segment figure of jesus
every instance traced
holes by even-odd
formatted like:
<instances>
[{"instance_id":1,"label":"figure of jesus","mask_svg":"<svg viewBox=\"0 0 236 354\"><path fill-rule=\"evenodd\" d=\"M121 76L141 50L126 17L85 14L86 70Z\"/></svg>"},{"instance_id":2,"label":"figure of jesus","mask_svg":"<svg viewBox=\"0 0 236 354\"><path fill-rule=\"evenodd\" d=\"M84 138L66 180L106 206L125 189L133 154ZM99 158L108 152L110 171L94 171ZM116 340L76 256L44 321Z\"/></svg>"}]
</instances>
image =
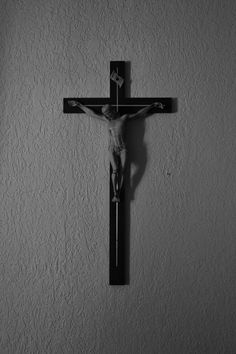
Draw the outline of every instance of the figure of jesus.
<instances>
[{"instance_id":1,"label":"figure of jesus","mask_svg":"<svg viewBox=\"0 0 236 354\"><path fill-rule=\"evenodd\" d=\"M124 137L125 126L127 122L133 119L138 118L144 118L151 114L152 109L156 107L163 109L164 105L160 102L156 102L144 108L133 114L125 114L121 115L112 105L107 104L103 106L102 105L101 114L97 113L96 112L77 101L72 100L67 103L73 107L77 106L82 109L85 114L103 121L107 123L108 132L109 136L109 157L112 168L112 180L113 194L112 202L119 203L120 201L120 192L122 188L123 184L125 167L126 163L127 153Z\"/></svg>"}]
</instances>

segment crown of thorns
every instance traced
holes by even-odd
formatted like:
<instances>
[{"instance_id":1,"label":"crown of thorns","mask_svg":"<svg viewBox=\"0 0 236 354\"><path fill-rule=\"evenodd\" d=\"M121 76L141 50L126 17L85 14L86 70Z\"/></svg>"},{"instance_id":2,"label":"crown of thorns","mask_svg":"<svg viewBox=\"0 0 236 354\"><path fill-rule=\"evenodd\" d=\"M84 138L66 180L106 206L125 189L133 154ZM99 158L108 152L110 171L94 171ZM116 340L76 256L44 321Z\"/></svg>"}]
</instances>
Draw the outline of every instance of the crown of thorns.
<instances>
[{"instance_id":1,"label":"crown of thorns","mask_svg":"<svg viewBox=\"0 0 236 354\"><path fill-rule=\"evenodd\" d=\"M113 113L114 109L111 105L107 104L103 106L101 110L102 110L102 113L107 113L105 112L112 111Z\"/></svg>"}]
</instances>

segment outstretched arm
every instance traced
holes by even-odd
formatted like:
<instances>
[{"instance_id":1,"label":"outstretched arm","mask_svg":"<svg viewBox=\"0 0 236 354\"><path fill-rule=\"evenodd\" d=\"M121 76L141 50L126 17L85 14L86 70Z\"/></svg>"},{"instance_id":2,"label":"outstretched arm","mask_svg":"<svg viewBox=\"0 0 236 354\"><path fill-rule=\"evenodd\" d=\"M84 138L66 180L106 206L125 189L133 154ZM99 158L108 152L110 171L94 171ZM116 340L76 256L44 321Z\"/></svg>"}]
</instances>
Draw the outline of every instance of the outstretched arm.
<instances>
[{"instance_id":1,"label":"outstretched arm","mask_svg":"<svg viewBox=\"0 0 236 354\"><path fill-rule=\"evenodd\" d=\"M161 109L164 109L164 104L163 104L160 102L156 102L152 104L148 106L147 106L144 108L133 114L128 115L128 119L139 118L144 118L148 116L153 108L157 107Z\"/></svg>"},{"instance_id":2,"label":"outstretched arm","mask_svg":"<svg viewBox=\"0 0 236 354\"><path fill-rule=\"evenodd\" d=\"M94 118L96 118L103 121L107 121L106 120L103 116L98 114L91 109L85 106L79 102L78 101L70 100L72 101L68 101L68 104L72 106L72 107L76 107L76 106L80 108L85 113L90 116Z\"/></svg>"}]
</instances>

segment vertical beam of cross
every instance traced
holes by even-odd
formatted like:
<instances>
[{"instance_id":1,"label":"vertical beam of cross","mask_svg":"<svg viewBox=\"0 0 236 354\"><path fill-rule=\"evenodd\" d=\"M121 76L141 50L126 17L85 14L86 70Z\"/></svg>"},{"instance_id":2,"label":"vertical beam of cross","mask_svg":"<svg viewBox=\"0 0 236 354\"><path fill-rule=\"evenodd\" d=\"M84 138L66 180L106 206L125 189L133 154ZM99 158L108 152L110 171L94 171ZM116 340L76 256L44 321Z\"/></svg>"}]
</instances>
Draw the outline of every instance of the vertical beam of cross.
<instances>
[{"instance_id":1,"label":"vertical beam of cross","mask_svg":"<svg viewBox=\"0 0 236 354\"><path fill-rule=\"evenodd\" d=\"M126 230L125 229L125 181L124 181L122 189L120 192L120 202L116 203L112 202L113 190L111 181L112 169L110 164L110 240L109 281L110 285L124 285L126 282L126 261L127 257L125 245ZM125 62L116 62L114 61L110 63L110 92L111 104L116 107L117 112L121 113L121 105L125 98Z\"/></svg>"},{"instance_id":2,"label":"vertical beam of cross","mask_svg":"<svg viewBox=\"0 0 236 354\"><path fill-rule=\"evenodd\" d=\"M99 97L95 98L63 98L63 113L85 113L77 106L71 106L68 101L77 101L101 114L102 105L109 104L116 108L116 111L121 114L128 113L134 113L148 105L158 101L162 104L162 107L157 107L153 109L153 113L171 113L175 111L175 101L171 98L126 98L127 76L125 71L126 67L124 61L110 61L110 97L104 98ZM126 205L125 200L125 182L123 185L120 195L120 202L116 203L112 202L113 190L111 177L112 169L110 164L110 212L109 263L109 285L126 285L128 280L126 275L127 271L127 251L126 246L125 213L125 209Z\"/></svg>"}]
</instances>

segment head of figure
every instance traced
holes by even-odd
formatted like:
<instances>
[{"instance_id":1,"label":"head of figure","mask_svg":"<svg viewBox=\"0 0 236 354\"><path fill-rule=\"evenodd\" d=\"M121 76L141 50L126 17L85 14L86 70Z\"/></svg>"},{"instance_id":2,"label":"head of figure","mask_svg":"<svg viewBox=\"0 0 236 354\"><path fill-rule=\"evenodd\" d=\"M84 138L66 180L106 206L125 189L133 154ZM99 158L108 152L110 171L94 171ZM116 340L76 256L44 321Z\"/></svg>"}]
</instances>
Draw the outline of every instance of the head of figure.
<instances>
[{"instance_id":1,"label":"head of figure","mask_svg":"<svg viewBox=\"0 0 236 354\"><path fill-rule=\"evenodd\" d=\"M110 120L116 119L117 117L117 113L116 111L111 105L107 104L102 107L102 112L105 117Z\"/></svg>"}]
</instances>

